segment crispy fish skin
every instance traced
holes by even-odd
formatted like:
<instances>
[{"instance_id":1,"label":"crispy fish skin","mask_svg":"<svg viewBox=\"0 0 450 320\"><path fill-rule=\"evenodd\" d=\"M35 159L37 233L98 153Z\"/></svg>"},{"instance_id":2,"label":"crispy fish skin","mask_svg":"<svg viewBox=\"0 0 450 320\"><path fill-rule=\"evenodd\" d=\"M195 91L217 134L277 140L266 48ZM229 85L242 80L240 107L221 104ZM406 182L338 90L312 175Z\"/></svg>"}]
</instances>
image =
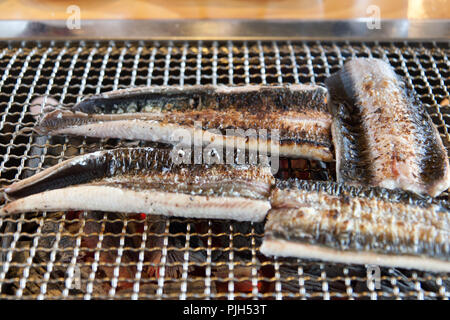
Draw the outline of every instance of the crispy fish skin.
<instances>
[{"instance_id":1,"label":"crispy fish skin","mask_svg":"<svg viewBox=\"0 0 450 320\"><path fill-rule=\"evenodd\" d=\"M357 188L329 182L292 181L277 184L271 197L272 208L269 212L265 229L265 236L261 249L262 253L268 255L291 256L303 258L311 258L346 263L369 264L444 272L450 272L450 212L447 204L424 197L416 197L411 194L379 188Z\"/></svg>"},{"instance_id":2,"label":"crispy fish skin","mask_svg":"<svg viewBox=\"0 0 450 320\"><path fill-rule=\"evenodd\" d=\"M426 110L414 94L412 89L402 80L386 62L378 59L358 58L346 62L342 70L328 78L326 82L330 97L329 102L330 111L333 116L332 135L336 153L336 168L338 182L355 185L378 186L391 189L399 188L421 194L436 196L450 187L450 173L448 156L438 132Z\"/></svg>"},{"instance_id":3,"label":"crispy fish skin","mask_svg":"<svg viewBox=\"0 0 450 320\"><path fill-rule=\"evenodd\" d=\"M263 111L265 113L283 110L313 110L327 112L327 107L324 101L327 92L325 88L320 86L300 84L296 85L276 86L250 85L238 87L220 85L216 86L210 85L202 85L182 87L170 86L139 87L112 91L93 96L82 101L73 107L73 111L79 111L91 114L96 113L129 113L130 107L133 112L168 111L216 110L233 109L256 113Z\"/></svg>"},{"instance_id":4,"label":"crispy fish skin","mask_svg":"<svg viewBox=\"0 0 450 320\"><path fill-rule=\"evenodd\" d=\"M10 197L18 199L5 205L0 211L0 215L8 215L21 212L49 210L91 210L157 214L211 218L232 218L239 220L261 221L270 207L268 199L274 180L269 166L259 165L191 164L177 164L172 161L171 149L149 148L121 148L91 153L70 159L10 186L3 191Z\"/></svg>"},{"instance_id":5,"label":"crispy fish skin","mask_svg":"<svg viewBox=\"0 0 450 320\"><path fill-rule=\"evenodd\" d=\"M145 87L119 90L105 93L87 98L69 110L55 110L46 114L41 118L36 130L43 134L57 135L61 134L97 137L147 140L175 144L180 142L176 133L186 129L192 136L201 134L203 145L223 146L231 140L237 145L243 145L248 149L259 149L258 137L244 136L247 130L254 130L257 134L260 129L268 130L266 140L275 145L261 146L271 152L279 153L283 156L308 158L329 161L333 158L330 126L331 118L326 105L326 89L320 86L298 85L289 86L248 86L238 87L216 86L168 87ZM271 136L272 130L279 130L279 141ZM196 123L202 124L197 128Z\"/></svg>"}]
</instances>

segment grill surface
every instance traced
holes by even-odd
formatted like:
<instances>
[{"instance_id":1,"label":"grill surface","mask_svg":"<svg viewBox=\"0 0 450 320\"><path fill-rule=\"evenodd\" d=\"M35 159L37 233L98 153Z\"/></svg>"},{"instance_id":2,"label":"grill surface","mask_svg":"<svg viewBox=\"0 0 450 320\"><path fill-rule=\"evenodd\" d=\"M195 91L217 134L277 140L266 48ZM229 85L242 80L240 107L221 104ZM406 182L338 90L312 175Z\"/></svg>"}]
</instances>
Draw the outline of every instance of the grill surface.
<instances>
[{"instance_id":1,"label":"grill surface","mask_svg":"<svg viewBox=\"0 0 450 320\"><path fill-rule=\"evenodd\" d=\"M155 217L139 215L122 215L113 213L73 212L43 213L0 219L0 299L95 299L99 298L134 299L427 299L448 299L450 286L448 275L381 267L380 287L367 278L372 272L364 266L351 266L296 259L272 259L258 253L264 231L263 224ZM39 137L21 129L35 125L30 106L35 97L48 95L65 105L75 104L85 95L138 85L249 84L305 83L323 84L326 77L340 68L346 59L357 56L387 58L398 73L411 83L436 124L445 144L450 142L449 128L450 124L448 43L302 42L149 42L62 42L50 43L28 42L4 44L0 48L0 185L9 184L77 154L124 145L137 145L135 142L57 137ZM283 178L295 176L305 179L333 180L335 176L333 164L299 160L294 161L282 160L278 177Z\"/></svg>"}]
</instances>

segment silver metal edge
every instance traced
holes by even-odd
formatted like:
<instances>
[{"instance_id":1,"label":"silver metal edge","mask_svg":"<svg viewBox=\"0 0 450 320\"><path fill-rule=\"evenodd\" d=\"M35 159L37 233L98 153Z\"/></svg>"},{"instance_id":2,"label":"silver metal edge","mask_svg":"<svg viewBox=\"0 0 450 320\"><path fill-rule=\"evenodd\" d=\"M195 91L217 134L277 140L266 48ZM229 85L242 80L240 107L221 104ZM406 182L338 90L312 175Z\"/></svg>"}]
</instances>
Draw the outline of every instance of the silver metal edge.
<instances>
[{"instance_id":1,"label":"silver metal edge","mask_svg":"<svg viewBox=\"0 0 450 320\"><path fill-rule=\"evenodd\" d=\"M369 41L388 40L450 40L450 20L381 20L381 29L370 29L371 20L366 18L350 20L207 20L81 20L80 29L68 29L65 20L42 20L38 21L12 20L0 20L0 40L144 40L251 40L255 39L264 40L361 40Z\"/></svg>"}]
</instances>

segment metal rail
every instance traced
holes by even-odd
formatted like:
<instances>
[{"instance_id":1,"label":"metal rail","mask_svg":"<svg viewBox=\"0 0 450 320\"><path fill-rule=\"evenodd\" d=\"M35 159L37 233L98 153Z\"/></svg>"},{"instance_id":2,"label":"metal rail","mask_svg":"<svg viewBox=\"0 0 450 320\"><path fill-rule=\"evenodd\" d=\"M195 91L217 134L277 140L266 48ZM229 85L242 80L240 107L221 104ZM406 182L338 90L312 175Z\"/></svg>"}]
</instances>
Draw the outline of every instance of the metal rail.
<instances>
[{"instance_id":1,"label":"metal rail","mask_svg":"<svg viewBox=\"0 0 450 320\"><path fill-rule=\"evenodd\" d=\"M111 39L118 40L257 40L360 40L364 41L375 40L429 40L448 40L450 36L450 20L380 20L380 29L372 28L372 21L365 18L352 20L204 20L81 20L80 29L71 29L67 27L65 20L30 21L16 20L6 20L0 21L0 40L107 40Z\"/></svg>"}]
</instances>

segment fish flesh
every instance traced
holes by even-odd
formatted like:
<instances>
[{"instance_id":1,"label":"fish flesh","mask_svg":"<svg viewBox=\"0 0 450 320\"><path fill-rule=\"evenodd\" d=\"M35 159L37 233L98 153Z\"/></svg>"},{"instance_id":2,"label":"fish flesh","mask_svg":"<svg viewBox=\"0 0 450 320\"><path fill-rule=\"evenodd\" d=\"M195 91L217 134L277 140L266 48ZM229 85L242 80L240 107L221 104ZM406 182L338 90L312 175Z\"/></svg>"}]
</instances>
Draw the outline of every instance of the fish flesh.
<instances>
[{"instance_id":1,"label":"fish flesh","mask_svg":"<svg viewBox=\"0 0 450 320\"><path fill-rule=\"evenodd\" d=\"M429 197L419 196L411 192L381 188L368 188L348 186L332 182L316 181L291 180L278 182L271 197L272 208L267 215L264 238L260 251L266 255L285 256L354 264L366 264L441 272L450 272L450 212L447 203Z\"/></svg>"},{"instance_id":2,"label":"fish flesh","mask_svg":"<svg viewBox=\"0 0 450 320\"><path fill-rule=\"evenodd\" d=\"M331 133L331 117L326 104L327 92L324 87L301 84L285 86L256 86L250 85L239 87L205 85L185 87L139 87L108 92L89 97L69 109L46 110L35 128L40 134L61 135L76 135L93 137L131 139L152 141L170 144L192 144L197 143L214 147L237 146L251 150L268 152L296 158L300 157L326 161L333 160Z\"/></svg>"},{"instance_id":3,"label":"fish flesh","mask_svg":"<svg viewBox=\"0 0 450 320\"><path fill-rule=\"evenodd\" d=\"M270 207L268 199L274 178L268 165L206 164L177 164L173 159L172 150L146 147L144 148L120 148L86 154L67 160L11 185L4 190L8 198L17 198L0 209L0 216L24 212L43 211L89 210L130 213L142 213L184 217L233 219L244 221L262 221Z\"/></svg>"},{"instance_id":4,"label":"fish flesh","mask_svg":"<svg viewBox=\"0 0 450 320\"><path fill-rule=\"evenodd\" d=\"M424 107L408 85L397 75L389 64L379 59L357 58L346 62L343 69L328 78L325 82L329 92L329 107L333 117L332 134L336 155L336 169L338 182L355 185L370 186L377 186L392 189L398 188L432 196L436 196L450 187L450 175L448 155L438 131Z\"/></svg>"}]
</instances>

